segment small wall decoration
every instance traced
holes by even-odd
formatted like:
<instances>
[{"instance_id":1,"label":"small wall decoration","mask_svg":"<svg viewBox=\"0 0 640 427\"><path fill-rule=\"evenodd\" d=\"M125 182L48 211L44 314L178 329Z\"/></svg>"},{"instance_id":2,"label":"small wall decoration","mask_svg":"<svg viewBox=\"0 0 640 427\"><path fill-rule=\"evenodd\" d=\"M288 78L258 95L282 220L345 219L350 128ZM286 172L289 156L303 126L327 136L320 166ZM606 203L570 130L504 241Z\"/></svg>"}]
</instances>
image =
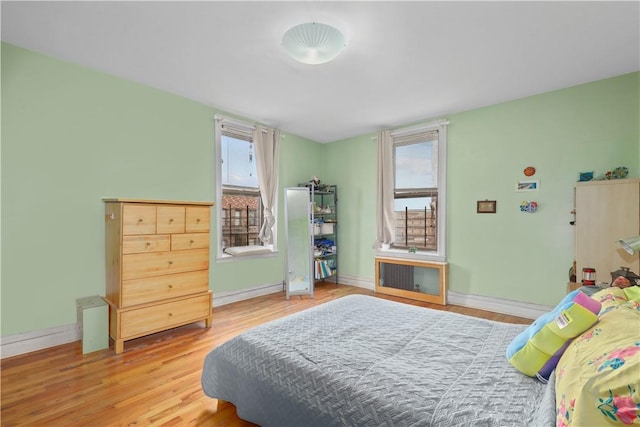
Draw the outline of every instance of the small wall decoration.
<instances>
[{"instance_id":1,"label":"small wall decoration","mask_svg":"<svg viewBox=\"0 0 640 427\"><path fill-rule=\"evenodd\" d=\"M521 212L532 213L536 212L538 207L538 203L535 201L522 201L521 205L520 206L520 210Z\"/></svg>"},{"instance_id":2,"label":"small wall decoration","mask_svg":"<svg viewBox=\"0 0 640 427\"><path fill-rule=\"evenodd\" d=\"M497 207L497 201L495 200L485 200L483 201L477 201L477 213L496 213Z\"/></svg>"},{"instance_id":3,"label":"small wall decoration","mask_svg":"<svg viewBox=\"0 0 640 427\"><path fill-rule=\"evenodd\" d=\"M527 191L537 191L539 188L540 183L539 180L519 180L516 184L516 191L522 192Z\"/></svg>"},{"instance_id":4,"label":"small wall decoration","mask_svg":"<svg viewBox=\"0 0 640 427\"><path fill-rule=\"evenodd\" d=\"M535 167L531 166L527 166L523 171L523 174L528 177L532 176L534 175L536 171Z\"/></svg>"}]
</instances>

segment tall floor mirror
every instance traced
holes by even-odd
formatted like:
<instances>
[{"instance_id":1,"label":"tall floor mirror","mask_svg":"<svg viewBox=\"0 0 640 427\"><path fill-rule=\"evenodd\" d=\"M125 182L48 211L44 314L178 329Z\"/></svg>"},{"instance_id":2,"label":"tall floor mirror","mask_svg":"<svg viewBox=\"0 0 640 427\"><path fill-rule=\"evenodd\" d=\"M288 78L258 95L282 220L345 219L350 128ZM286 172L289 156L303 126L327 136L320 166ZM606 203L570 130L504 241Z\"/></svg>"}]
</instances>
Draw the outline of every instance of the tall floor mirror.
<instances>
[{"instance_id":1,"label":"tall floor mirror","mask_svg":"<svg viewBox=\"0 0 640 427\"><path fill-rule=\"evenodd\" d=\"M314 289L313 260L313 241L310 220L310 209L309 190L303 187L284 188L285 214L286 260L286 297L288 301L291 295L309 295L313 299Z\"/></svg>"}]
</instances>

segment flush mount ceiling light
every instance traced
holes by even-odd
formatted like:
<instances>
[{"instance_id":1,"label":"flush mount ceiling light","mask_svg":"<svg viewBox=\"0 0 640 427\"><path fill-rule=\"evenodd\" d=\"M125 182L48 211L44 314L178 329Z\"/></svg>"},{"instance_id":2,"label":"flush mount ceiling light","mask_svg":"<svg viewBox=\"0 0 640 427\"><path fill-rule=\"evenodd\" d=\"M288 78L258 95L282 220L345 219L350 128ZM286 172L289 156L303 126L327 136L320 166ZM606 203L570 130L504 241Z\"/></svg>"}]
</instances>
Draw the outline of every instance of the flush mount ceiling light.
<instances>
[{"instance_id":1,"label":"flush mount ceiling light","mask_svg":"<svg viewBox=\"0 0 640 427\"><path fill-rule=\"evenodd\" d=\"M300 62L307 64L320 64L328 62L334 59L341 51L345 46L345 37L340 31L333 27L325 24L314 22L297 25L289 29L283 36L282 41L282 45L291 57Z\"/></svg>"}]
</instances>

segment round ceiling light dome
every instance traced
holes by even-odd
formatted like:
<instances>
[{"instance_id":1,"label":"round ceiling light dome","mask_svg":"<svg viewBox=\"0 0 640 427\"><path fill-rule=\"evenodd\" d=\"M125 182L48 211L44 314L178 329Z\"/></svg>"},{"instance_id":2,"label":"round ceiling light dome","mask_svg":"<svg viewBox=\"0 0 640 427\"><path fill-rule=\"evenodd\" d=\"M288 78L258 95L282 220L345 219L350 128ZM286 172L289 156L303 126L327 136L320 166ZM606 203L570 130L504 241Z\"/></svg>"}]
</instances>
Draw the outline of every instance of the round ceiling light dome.
<instances>
[{"instance_id":1,"label":"round ceiling light dome","mask_svg":"<svg viewBox=\"0 0 640 427\"><path fill-rule=\"evenodd\" d=\"M340 31L333 27L325 24L314 22L296 25L283 34L282 45L291 57L300 62L307 64L320 64L328 62L334 59L342 50L346 46L345 37Z\"/></svg>"}]
</instances>

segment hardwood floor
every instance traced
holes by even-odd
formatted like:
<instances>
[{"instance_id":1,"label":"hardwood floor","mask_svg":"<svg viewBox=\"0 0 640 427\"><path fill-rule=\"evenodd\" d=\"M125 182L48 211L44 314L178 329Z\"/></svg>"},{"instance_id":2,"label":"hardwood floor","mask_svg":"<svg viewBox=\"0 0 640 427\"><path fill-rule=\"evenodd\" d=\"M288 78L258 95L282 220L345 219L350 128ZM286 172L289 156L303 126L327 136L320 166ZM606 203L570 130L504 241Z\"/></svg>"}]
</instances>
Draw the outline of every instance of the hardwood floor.
<instances>
[{"instance_id":1,"label":"hardwood floor","mask_svg":"<svg viewBox=\"0 0 640 427\"><path fill-rule=\"evenodd\" d=\"M224 402L218 406L217 401L204 395L200 385L201 370L204 358L210 350L250 327L350 294L375 294L367 289L326 283L317 285L314 299L297 296L286 302L283 292L214 308L213 326L204 330L202 322L126 342L124 354L115 355L112 348L83 355L80 341L1 360L1 407L0 418L2 426L129 426L134 425L179 426L184 425L234 427L256 425L239 419L232 404ZM442 307L420 302L376 294L377 297L466 314L498 321L528 324L532 320L450 305Z\"/></svg>"}]
</instances>

